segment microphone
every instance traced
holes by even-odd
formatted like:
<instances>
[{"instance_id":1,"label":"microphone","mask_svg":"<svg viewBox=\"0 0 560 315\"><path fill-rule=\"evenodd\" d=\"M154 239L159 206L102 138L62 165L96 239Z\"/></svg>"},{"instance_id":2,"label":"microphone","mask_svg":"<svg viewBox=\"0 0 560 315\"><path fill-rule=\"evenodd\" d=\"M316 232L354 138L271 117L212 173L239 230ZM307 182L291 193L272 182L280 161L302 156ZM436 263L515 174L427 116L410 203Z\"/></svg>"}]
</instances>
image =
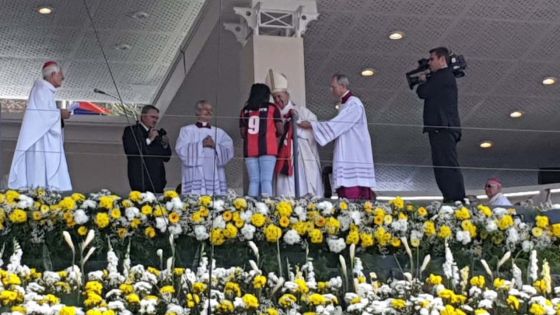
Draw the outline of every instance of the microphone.
<instances>
[{"instance_id":1,"label":"microphone","mask_svg":"<svg viewBox=\"0 0 560 315\"><path fill-rule=\"evenodd\" d=\"M102 90L95 88L93 90L94 93L101 94L108 96L120 101L120 99L115 96L108 93Z\"/></svg>"}]
</instances>

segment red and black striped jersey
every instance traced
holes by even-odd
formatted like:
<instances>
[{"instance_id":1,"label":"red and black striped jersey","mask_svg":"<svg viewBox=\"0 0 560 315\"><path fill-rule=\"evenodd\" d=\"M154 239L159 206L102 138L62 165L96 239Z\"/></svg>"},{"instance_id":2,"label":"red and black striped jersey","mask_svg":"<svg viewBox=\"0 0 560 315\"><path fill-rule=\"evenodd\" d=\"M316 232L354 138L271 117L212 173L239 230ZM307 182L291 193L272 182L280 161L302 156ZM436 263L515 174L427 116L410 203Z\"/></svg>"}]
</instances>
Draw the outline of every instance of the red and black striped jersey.
<instances>
[{"instance_id":1,"label":"red and black striped jersey","mask_svg":"<svg viewBox=\"0 0 560 315\"><path fill-rule=\"evenodd\" d=\"M240 116L240 127L245 127L244 156L247 157L257 157L267 155L277 156L278 152L278 144L276 123L281 121L280 112L276 105L270 103L262 105L258 110L248 109L246 105L242 110Z\"/></svg>"}]
</instances>

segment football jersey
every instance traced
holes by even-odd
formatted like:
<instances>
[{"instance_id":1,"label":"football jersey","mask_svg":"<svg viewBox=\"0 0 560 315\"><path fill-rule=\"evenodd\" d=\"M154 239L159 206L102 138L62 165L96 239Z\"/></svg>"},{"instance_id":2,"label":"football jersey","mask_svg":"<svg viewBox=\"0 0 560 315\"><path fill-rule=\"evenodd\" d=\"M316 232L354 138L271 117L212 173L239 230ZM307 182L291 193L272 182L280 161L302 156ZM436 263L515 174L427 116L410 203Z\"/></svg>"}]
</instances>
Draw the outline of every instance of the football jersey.
<instances>
[{"instance_id":1,"label":"football jersey","mask_svg":"<svg viewBox=\"0 0 560 315\"><path fill-rule=\"evenodd\" d=\"M257 157L267 155L277 156L278 150L278 144L276 123L281 121L280 110L273 104L269 103L262 106L257 110L248 109L246 105L242 110L240 116L240 127L245 127L246 132L244 144L244 157Z\"/></svg>"}]
</instances>

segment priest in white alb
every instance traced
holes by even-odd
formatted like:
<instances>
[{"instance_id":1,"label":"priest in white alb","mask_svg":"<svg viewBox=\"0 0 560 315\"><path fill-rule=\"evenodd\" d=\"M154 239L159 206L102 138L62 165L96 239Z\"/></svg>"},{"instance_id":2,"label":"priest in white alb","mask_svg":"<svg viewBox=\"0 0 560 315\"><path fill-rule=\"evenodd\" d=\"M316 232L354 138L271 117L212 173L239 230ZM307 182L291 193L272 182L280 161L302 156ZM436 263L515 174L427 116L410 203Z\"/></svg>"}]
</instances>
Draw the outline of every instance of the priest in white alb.
<instances>
[{"instance_id":1,"label":"priest in white alb","mask_svg":"<svg viewBox=\"0 0 560 315\"><path fill-rule=\"evenodd\" d=\"M345 75L337 74L332 76L330 88L334 96L340 99L340 106L338 115L332 119L324 122L304 121L300 123L300 127L311 129L318 144L323 146L330 142L335 141L333 157L333 186L339 197L354 200L370 200L375 199L374 187L376 183L375 178L372 148L364 105L358 97L352 95L349 89L349 80Z\"/></svg>"},{"instance_id":2,"label":"priest in white alb","mask_svg":"<svg viewBox=\"0 0 560 315\"><path fill-rule=\"evenodd\" d=\"M280 109L282 119L284 123L284 133L281 138L280 146L275 171L275 194L278 196L291 197L295 197L295 174L293 157L294 155L294 146L292 118L298 121L317 121L316 115L303 105L292 103L288 89L288 81L285 75L281 73L269 70L266 79L266 83L270 88L275 102ZM323 185L321 177L321 172L320 159L316 142L312 133L309 129L296 128L296 132L298 145L298 177L299 195L304 196L308 195L312 196L323 197Z\"/></svg>"},{"instance_id":3,"label":"priest in white alb","mask_svg":"<svg viewBox=\"0 0 560 315\"><path fill-rule=\"evenodd\" d=\"M234 148L232 139L225 131L210 124L213 116L213 108L210 102L205 100L197 101L196 108L196 114L198 121L194 124L188 125L181 128L179 136L176 143L175 150L182 163L182 194L213 195L223 195L227 193L227 183L225 171L225 167L234 155Z\"/></svg>"},{"instance_id":4,"label":"priest in white alb","mask_svg":"<svg viewBox=\"0 0 560 315\"><path fill-rule=\"evenodd\" d=\"M55 92L62 84L64 77L62 70L56 62L50 61L43 65L42 72L43 79L35 81L28 100L11 166L8 183L8 187L12 189L30 189L40 187L56 191L71 191L72 187L63 145L63 119L70 118L70 112L65 109L58 109L55 100Z\"/></svg>"}]
</instances>

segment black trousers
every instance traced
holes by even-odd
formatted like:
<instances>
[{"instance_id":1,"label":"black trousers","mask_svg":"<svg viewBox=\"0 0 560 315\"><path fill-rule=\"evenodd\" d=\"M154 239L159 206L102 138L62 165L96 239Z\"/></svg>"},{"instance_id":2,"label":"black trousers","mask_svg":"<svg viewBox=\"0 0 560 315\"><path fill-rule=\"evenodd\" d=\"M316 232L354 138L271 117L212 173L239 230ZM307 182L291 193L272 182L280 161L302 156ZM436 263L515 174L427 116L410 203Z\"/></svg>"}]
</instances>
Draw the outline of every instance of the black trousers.
<instances>
[{"instance_id":1,"label":"black trousers","mask_svg":"<svg viewBox=\"0 0 560 315\"><path fill-rule=\"evenodd\" d=\"M434 168L434 172L437 185L443 196L445 203L456 201L462 201L465 197L465 191L462 173L459 166L456 147L460 136L455 132L444 129L441 129L428 132L431 147L432 161Z\"/></svg>"}]
</instances>

